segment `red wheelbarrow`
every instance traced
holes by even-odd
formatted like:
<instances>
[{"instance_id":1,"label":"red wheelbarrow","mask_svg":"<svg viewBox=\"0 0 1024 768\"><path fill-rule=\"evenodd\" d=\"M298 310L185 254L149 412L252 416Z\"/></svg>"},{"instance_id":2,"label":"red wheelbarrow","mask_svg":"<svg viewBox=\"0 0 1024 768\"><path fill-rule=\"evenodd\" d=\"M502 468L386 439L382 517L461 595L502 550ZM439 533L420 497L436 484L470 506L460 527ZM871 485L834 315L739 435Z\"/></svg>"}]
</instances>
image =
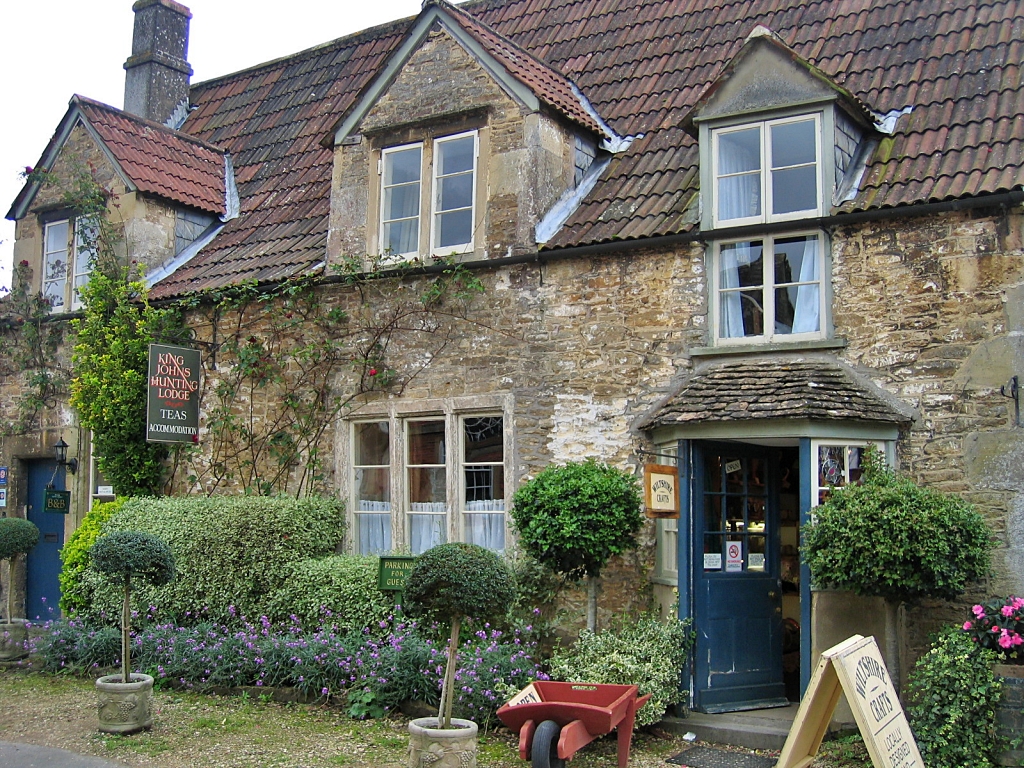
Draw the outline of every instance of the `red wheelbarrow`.
<instances>
[{"instance_id":1,"label":"red wheelbarrow","mask_svg":"<svg viewBox=\"0 0 1024 768\"><path fill-rule=\"evenodd\" d=\"M627 766L636 711L649 700L650 694L638 696L637 685L599 684L540 681L533 683L497 711L497 715L508 728L520 731L519 755L522 760L530 759L532 768L564 768L565 760L571 759L580 748L617 728L618 768Z\"/></svg>"}]
</instances>

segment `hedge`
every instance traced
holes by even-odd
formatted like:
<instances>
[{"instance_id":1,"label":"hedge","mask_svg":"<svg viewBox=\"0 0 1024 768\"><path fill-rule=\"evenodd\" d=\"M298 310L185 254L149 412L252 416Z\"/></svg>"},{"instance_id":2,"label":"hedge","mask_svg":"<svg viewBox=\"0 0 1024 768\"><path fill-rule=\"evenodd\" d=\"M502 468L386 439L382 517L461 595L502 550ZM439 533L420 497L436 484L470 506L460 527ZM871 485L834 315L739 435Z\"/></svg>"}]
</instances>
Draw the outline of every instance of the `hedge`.
<instances>
[{"instance_id":1,"label":"hedge","mask_svg":"<svg viewBox=\"0 0 1024 768\"><path fill-rule=\"evenodd\" d=\"M139 587L136 604L140 612L187 624L202 620L231 621L237 616L259 617L268 614L273 595L291 575L296 562L333 554L343 539L345 518L343 504L337 499L233 496L212 497L129 498L103 527L103 533L135 530L153 534L170 544L176 563L179 577L164 587ZM82 581L91 594L91 605L83 612L85 617L110 623L118 616L121 596L111 587L102 583L99 574L85 573Z\"/></svg>"}]
</instances>

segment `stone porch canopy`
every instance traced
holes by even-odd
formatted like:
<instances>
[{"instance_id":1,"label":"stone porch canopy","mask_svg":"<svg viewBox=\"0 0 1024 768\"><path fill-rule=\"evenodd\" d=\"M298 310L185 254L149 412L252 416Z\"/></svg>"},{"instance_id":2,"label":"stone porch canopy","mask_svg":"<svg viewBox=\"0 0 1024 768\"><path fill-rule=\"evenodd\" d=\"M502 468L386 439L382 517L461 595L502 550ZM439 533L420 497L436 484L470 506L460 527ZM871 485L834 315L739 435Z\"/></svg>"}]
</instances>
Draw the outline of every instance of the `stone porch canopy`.
<instances>
[{"instance_id":1,"label":"stone porch canopy","mask_svg":"<svg viewBox=\"0 0 1024 768\"><path fill-rule=\"evenodd\" d=\"M735 361L697 369L680 384L676 392L644 419L639 428L644 430L685 425L731 422L763 422L768 420L827 421L841 420L873 423L903 428L913 421L912 411L845 365L823 360L788 360L772 359Z\"/></svg>"}]
</instances>

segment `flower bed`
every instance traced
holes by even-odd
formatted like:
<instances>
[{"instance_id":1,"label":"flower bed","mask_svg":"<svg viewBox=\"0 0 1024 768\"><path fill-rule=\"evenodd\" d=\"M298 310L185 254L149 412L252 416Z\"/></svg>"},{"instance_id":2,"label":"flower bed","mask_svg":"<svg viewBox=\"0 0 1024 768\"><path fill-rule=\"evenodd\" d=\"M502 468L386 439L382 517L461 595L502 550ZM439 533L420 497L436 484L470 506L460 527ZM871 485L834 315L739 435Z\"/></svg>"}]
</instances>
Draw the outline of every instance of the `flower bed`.
<instances>
[{"instance_id":1,"label":"flower bed","mask_svg":"<svg viewBox=\"0 0 1024 768\"><path fill-rule=\"evenodd\" d=\"M265 618L233 627L211 622L185 627L160 622L143 626L133 634L132 654L137 666L163 684L203 691L227 688L292 688L304 696L345 702L354 717L378 716L407 700L418 700L437 705L444 669L446 649L428 629L401 617L392 617L360 632L338 632L328 625L306 632L296 623L275 625ZM504 633L485 625L460 646L455 708L456 713L486 726L509 694L544 676L535 660L535 643L526 632ZM120 663L116 632L72 620L49 622L33 650L42 656L46 670L88 674Z\"/></svg>"}]
</instances>

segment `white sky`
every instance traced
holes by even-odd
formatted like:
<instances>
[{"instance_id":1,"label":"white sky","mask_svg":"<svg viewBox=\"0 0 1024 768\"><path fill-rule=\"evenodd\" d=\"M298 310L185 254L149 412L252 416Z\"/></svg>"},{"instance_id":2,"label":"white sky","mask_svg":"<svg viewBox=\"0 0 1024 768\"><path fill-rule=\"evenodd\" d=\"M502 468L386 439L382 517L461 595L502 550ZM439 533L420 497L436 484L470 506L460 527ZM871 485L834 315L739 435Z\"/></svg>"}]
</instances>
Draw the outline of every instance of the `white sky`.
<instances>
[{"instance_id":1,"label":"white sky","mask_svg":"<svg viewBox=\"0 0 1024 768\"><path fill-rule=\"evenodd\" d=\"M0 12L0 144L0 218L6 214L22 185L19 174L28 166L35 165L75 93L118 107L123 107L124 63L130 54L133 24L132 0L3 0ZM375 25L418 14L421 0L181 0L191 11L188 59L194 71L192 83L204 81L308 48ZM5 219L0 220L0 286L9 286L15 224Z\"/></svg>"}]
</instances>

